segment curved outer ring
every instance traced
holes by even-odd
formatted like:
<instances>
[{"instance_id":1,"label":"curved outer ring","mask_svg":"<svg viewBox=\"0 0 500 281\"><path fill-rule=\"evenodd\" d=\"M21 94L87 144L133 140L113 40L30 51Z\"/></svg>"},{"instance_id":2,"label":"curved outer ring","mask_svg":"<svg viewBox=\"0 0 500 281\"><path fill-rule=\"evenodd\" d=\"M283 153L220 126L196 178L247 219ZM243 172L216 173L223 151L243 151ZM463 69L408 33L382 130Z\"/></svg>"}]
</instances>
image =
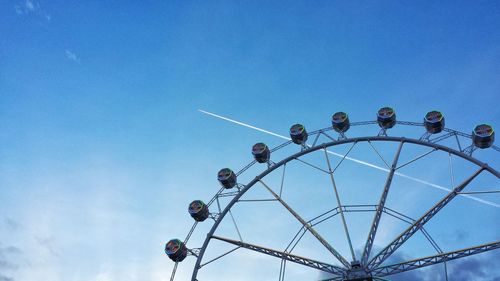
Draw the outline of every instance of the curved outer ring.
<instances>
[{"instance_id":1,"label":"curved outer ring","mask_svg":"<svg viewBox=\"0 0 500 281\"><path fill-rule=\"evenodd\" d=\"M288 157L280 161L267 169L257 176L244 187L228 204L218 218L207 235L199 254L193 271L192 281L197 281L196 277L205 251L215 231L222 220L237 201L256 183L274 170L291 161L299 157L321 149L325 149L332 146L350 143L373 141L387 141L409 143L426 146L450 153L465 159L479 166L483 167L498 178L500 178L500 173L486 164L464 153L445 146L430 142L400 137L372 136L374 137L360 137L340 140L321 144L299 152Z\"/></svg>"}]
</instances>

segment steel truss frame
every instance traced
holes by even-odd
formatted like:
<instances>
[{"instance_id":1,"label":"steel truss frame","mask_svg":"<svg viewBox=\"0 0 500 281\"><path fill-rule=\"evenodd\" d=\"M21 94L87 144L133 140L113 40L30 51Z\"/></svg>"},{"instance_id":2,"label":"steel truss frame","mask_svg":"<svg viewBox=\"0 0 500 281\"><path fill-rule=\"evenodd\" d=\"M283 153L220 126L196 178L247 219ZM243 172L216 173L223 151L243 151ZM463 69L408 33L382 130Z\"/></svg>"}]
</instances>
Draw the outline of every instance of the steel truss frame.
<instances>
[{"instance_id":1,"label":"steel truss frame","mask_svg":"<svg viewBox=\"0 0 500 281\"><path fill-rule=\"evenodd\" d=\"M412 270L457 259L473 255L500 248L500 241L490 243L486 244L455 251L439 254L432 256L422 258L386 266L382 266L374 269L370 272L378 277L382 277Z\"/></svg>"},{"instance_id":2,"label":"steel truss frame","mask_svg":"<svg viewBox=\"0 0 500 281\"><path fill-rule=\"evenodd\" d=\"M306 258L281 251L276 250L267 248L253 244L243 242L222 237L217 236L213 235L212 238L232 244L241 247L272 256L289 261L304 265L313 268L336 275L339 277L345 276L346 269L341 267Z\"/></svg>"},{"instance_id":3,"label":"steel truss frame","mask_svg":"<svg viewBox=\"0 0 500 281\"><path fill-rule=\"evenodd\" d=\"M475 149L473 145L463 147L458 136L470 139L472 135L445 128L445 134L433 139L424 134L420 139L388 136L382 133L377 136L348 138L343 134L337 139L333 138L326 133L333 128L329 127L308 133L316 136L312 145L303 145L301 151L276 163L272 162L268 163L268 168L256 177L246 185L238 184L236 191L227 191L221 188L207 205L217 202L218 212L209 215L215 222L207 235L202 247L189 250L190 254L197 257L191 280L196 281L199 269L208 264L240 248L246 248L282 259L282 265L279 271L283 271L287 261L297 263L330 273L334 275L330 280L346 280L350 278L351 265L318 234L314 235L314 226L338 214L348 213L347 206L342 205L337 192L333 175L336 168L332 170L328 157L328 148L333 146L352 143L368 142L386 164L388 168L388 176L378 205L362 205L373 208L367 211L375 212L375 214L361 259L361 263L369 276L381 281L382 277L460 258L500 248L500 241L450 252L444 253L425 230L424 225L447 204L460 194L476 194L461 191L481 172L487 171L500 179L500 173L487 165L471 156ZM415 161L437 150L446 152L464 159L479 166L478 170L466 180L456 187L446 196L416 221L385 207L385 202L391 185L392 179L398 169ZM285 251L279 251L244 242L238 230L239 241L213 235L225 216L229 213L236 228L238 228L230 210L237 203L246 201L278 201L294 215L303 225ZM330 175L337 200L338 206L329 212L335 212L318 222L312 223L314 219L306 222L281 199L282 182L278 195L262 181L264 177L279 168L294 160L309 165ZM381 264L417 231L422 231L429 241L438 252L436 255L385 266ZM382 212L406 221L411 226L368 262ZM343 267L336 266L294 255L290 253L300 240L305 231L310 231L341 263ZM212 239L220 240L237 246L237 247L206 263L202 264L203 257L208 245ZM404 164L397 166L399 155L405 143L430 147L432 150ZM371 144L378 141L391 142L400 142L399 148L390 167ZM240 198L257 183L261 183L269 190L275 199L249 200L244 200ZM303 161L300 157L319 150L324 150L329 170L325 170ZM458 150L437 143L451 137L456 139ZM231 201L222 210L219 203L219 197L232 197ZM352 122L350 126L376 125L376 121ZM399 125L422 126L424 123L400 121L396 121ZM321 135L326 136L331 142L316 145ZM257 162L253 161L235 174L240 175ZM288 141L270 150L275 151L287 146L293 142ZM197 224L195 222L184 242L187 243ZM343 221L347 238L350 244L350 240L345 219ZM177 266L176 262L171 280L173 280ZM347 157L352 147L344 156L341 162ZM284 273L280 273L280 281L284 279ZM354 252L351 244L350 249L355 260ZM499 147L493 146L493 150L500 151Z\"/></svg>"}]
</instances>

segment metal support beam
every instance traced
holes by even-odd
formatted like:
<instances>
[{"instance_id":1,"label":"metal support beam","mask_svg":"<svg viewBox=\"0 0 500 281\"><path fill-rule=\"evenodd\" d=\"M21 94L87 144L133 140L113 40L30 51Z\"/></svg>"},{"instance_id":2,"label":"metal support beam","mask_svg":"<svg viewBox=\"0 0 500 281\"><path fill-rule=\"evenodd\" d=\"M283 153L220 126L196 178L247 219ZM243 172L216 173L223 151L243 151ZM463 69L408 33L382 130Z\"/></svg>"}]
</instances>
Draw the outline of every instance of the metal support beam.
<instances>
[{"instance_id":1,"label":"metal support beam","mask_svg":"<svg viewBox=\"0 0 500 281\"><path fill-rule=\"evenodd\" d=\"M336 275L341 276L345 276L345 269L337 266L313 260L295 255L276 250L271 249L252 244L230 239L217 236L213 235L212 238L244 248L265 254L296 263L313 268Z\"/></svg>"},{"instance_id":2,"label":"metal support beam","mask_svg":"<svg viewBox=\"0 0 500 281\"><path fill-rule=\"evenodd\" d=\"M460 250L439 254L432 256L422 258L391 265L376 268L371 271L374 276L381 277L412 270L432 265L449 261L477 254L496 249L500 249L500 241L490 243L481 245Z\"/></svg>"},{"instance_id":3,"label":"metal support beam","mask_svg":"<svg viewBox=\"0 0 500 281\"><path fill-rule=\"evenodd\" d=\"M175 277L175 275L178 265L179 262L175 262L174 267L172 271L172 272L171 276L170 281L173 281Z\"/></svg>"},{"instance_id":4,"label":"metal support beam","mask_svg":"<svg viewBox=\"0 0 500 281\"><path fill-rule=\"evenodd\" d=\"M187 243L194 231L198 223L199 222L195 221L188 234L184 240L184 244L188 244Z\"/></svg>"},{"instance_id":5,"label":"metal support beam","mask_svg":"<svg viewBox=\"0 0 500 281\"><path fill-rule=\"evenodd\" d=\"M399 158L404 143L405 142L401 141L393 161L381 196L374 217L369 234L368 235L364 250L362 255L362 259L361 261L362 265L366 265L369 258L378 228L379 224L383 211L385 207L385 204L389 191Z\"/></svg>"},{"instance_id":6,"label":"metal support beam","mask_svg":"<svg viewBox=\"0 0 500 281\"><path fill-rule=\"evenodd\" d=\"M280 267L279 280L277 281L285 281L286 264L286 260L282 259L281 262Z\"/></svg>"},{"instance_id":7,"label":"metal support beam","mask_svg":"<svg viewBox=\"0 0 500 281\"><path fill-rule=\"evenodd\" d=\"M449 132L449 133L442 135L433 139L431 139L428 141L435 143L439 142L455 135L456 135L455 132Z\"/></svg>"},{"instance_id":8,"label":"metal support beam","mask_svg":"<svg viewBox=\"0 0 500 281\"><path fill-rule=\"evenodd\" d=\"M463 195L466 194L468 195L473 194L485 194L500 193L500 190L494 190L490 191L481 191L465 192L460 192L459 194Z\"/></svg>"},{"instance_id":9,"label":"metal support beam","mask_svg":"<svg viewBox=\"0 0 500 281\"><path fill-rule=\"evenodd\" d=\"M261 180L258 181L278 200L296 219L312 234L312 235L316 237L318 241L326 247L326 249L332 253L346 268L350 268L350 263L336 250L313 228L311 224L306 221L297 213L284 201L268 186Z\"/></svg>"},{"instance_id":10,"label":"metal support beam","mask_svg":"<svg viewBox=\"0 0 500 281\"><path fill-rule=\"evenodd\" d=\"M416 221L380 252L368 263L368 268L372 269L376 268L398 249L404 243L426 223L445 206L450 202L471 182L486 168L482 165L477 171L453 190L445 197L430 209L420 218Z\"/></svg>"},{"instance_id":11,"label":"metal support beam","mask_svg":"<svg viewBox=\"0 0 500 281\"><path fill-rule=\"evenodd\" d=\"M403 121L396 121L397 124L405 125L418 126L423 126L424 124L420 122Z\"/></svg>"},{"instance_id":12,"label":"metal support beam","mask_svg":"<svg viewBox=\"0 0 500 281\"><path fill-rule=\"evenodd\" d=\"M418 160L419 160L424 157L432 153L433 152L437 151L436 147L435 149L434 147L433 149L425 153L420 155L409 161L403 164L396 168L397 170L402 168Z\"/></svg>"},{"instance_id":13,"label":"metal support beam","mask_svg":"<svg viewBox=\"0 0 500 281\"><path fill-rule=\"evenodd\" d=\"M348 229L344 214L342 208L341 200L340 199L334 178L332 169L326 148L324 149L326 160L328 165L329 173L333 188L336 197L337 203L340 213L346 235L350 249L352 257L352 260L355 261L356 259ZM344 159L351 150L349 150L347 154L344 155L343 159Z\"/></svg>"}]
</instances>

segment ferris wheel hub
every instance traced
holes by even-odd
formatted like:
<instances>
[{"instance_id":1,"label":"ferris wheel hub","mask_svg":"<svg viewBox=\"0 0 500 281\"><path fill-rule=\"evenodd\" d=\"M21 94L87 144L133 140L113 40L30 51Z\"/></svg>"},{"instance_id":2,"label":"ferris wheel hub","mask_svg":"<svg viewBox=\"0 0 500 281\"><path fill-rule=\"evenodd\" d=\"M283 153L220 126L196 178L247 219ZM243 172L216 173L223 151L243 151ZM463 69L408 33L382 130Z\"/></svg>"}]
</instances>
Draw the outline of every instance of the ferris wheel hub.
<instances>
[{"instance_id":1,"label":"ferris wheel hub","mask_svg":"<svg viewBox=\"0 0 500 281\"><path fill-rule=\"evenodd\" d=\"M347 278L343 281L371 281L373 280L371 275L365 271L364 267L363 267L359 261L352 261L351 264L351 268L347 275Z\"/></svg>"},{"instance_id":2,"label":"ferris wheel hub","mask_svg":"<svg viewBox=\"0 0 500 281\"><path fill-rule=\"evenodd\" d=\"M369 276L365 277L363 277L351 279L346 279L343 281L373 281L373 278Z\"/></svg>"}]
</instances>

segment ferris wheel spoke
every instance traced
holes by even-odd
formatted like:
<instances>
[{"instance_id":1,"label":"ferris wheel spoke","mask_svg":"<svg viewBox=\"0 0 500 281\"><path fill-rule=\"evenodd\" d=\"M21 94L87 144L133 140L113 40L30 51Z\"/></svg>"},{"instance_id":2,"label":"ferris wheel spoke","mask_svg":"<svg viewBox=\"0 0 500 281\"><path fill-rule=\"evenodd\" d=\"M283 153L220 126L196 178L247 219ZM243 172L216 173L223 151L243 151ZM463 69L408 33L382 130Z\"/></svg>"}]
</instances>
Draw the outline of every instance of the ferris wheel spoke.
<instances>
[{"instance_id":1,"label":"ferris wheel spoke","mask_svg":"<svg viewBox=\"0 0 500 281\"><path fill-rule=\"evenodd\" d=\"M482 165L476 172L455 188L446 196L425 213L422 217L417 220L407 229L402 233L394 240L380 252L368 263L369 269L376 268L382 263L390 256L402 245L415 233L421 228L436 214L451 201L469 184L486 168Z\"/></svg>"},{"instance_id":2,"label":"ferris wheel spoke","mask_svg":"<svg viewBox=\"0 0 500 281\"><path fill-rule=\"evenodd\" d=\"M272 249L267 248L257 245L235 240L213 235L212 238L218 240L244 248L268 255L313 268L336 275L341 276L345 275L345 269L338 266L333 265L318 261L284 252Z\"/></svg>"},{"instance_id":3,"label":"ferris wheel spoke","mask_svg":"<svg viewBox=\"0 0 500 281\"><path fill-rule=\"evenodd\" d=\"M463 195L478 194L487 194L500 193L500 190L490 190L486 191L481 191L465 192L460 192L459 194Z\"/></svg>"},{"instance_id":4,"label":"ferris wheel spoke","mask_svg":"<svg viewBox=\"0 0 500 281\"><path fill-rule=\"evenodd\" d=\"M393 161L381 196L378 204L367 240L365 246L362 256L362 260L361 261L363 265L366 265L371 252L382 214L384 210L386 201L392 181L397 165L399 158L404 143L405 142L401 141Z\"/></svg>"},{"instance_id":5,"label":"ferris wheel spoke","mask_svg":"<svg viewBox=\"0 0 500 281\"><path fill-rule=\"evenodd\" d=\"M453 251L435 255L412 260L386 266L378 267L371 270L372 275L379 277L381 277L409 271L420 268L449 261L474 255L493 250L500 249L500 241L490 243L481 245L464 249Z\"/></svg>"},{"instance_id":6,"label":"ferris wheel spoke","mask_svg":"<svg viewBox=\"0 0 500 281\"><path fill-rule=\"evenodd\" d=\"M348 242L352 257L353 261L357 260L356 259L352 244L351 238L350 237L349 232L345 218L344 213L341 202L336 185L333 174L333 172L326 148L324 150L326 159L330 173L329 173L332 184L339 209L342 221ZM346 156L345 154L344 159Z\"/></svg>"},{"instance_id":7,"label":"ferris wheel spoke","mask_svg":"<svg viewBox=\"0 0 500 281\"><path fill-rule=\"evenodd\" d=\"M348 268L350 265L348 261L336 250L332 246L313 228L311 224L306 221L295 211L277 194L265 183L259 178L259 182L279 201L298 221L314 236L315 236L318 241L331 253L346 267Z\"/></svg>"}]
</instances>

